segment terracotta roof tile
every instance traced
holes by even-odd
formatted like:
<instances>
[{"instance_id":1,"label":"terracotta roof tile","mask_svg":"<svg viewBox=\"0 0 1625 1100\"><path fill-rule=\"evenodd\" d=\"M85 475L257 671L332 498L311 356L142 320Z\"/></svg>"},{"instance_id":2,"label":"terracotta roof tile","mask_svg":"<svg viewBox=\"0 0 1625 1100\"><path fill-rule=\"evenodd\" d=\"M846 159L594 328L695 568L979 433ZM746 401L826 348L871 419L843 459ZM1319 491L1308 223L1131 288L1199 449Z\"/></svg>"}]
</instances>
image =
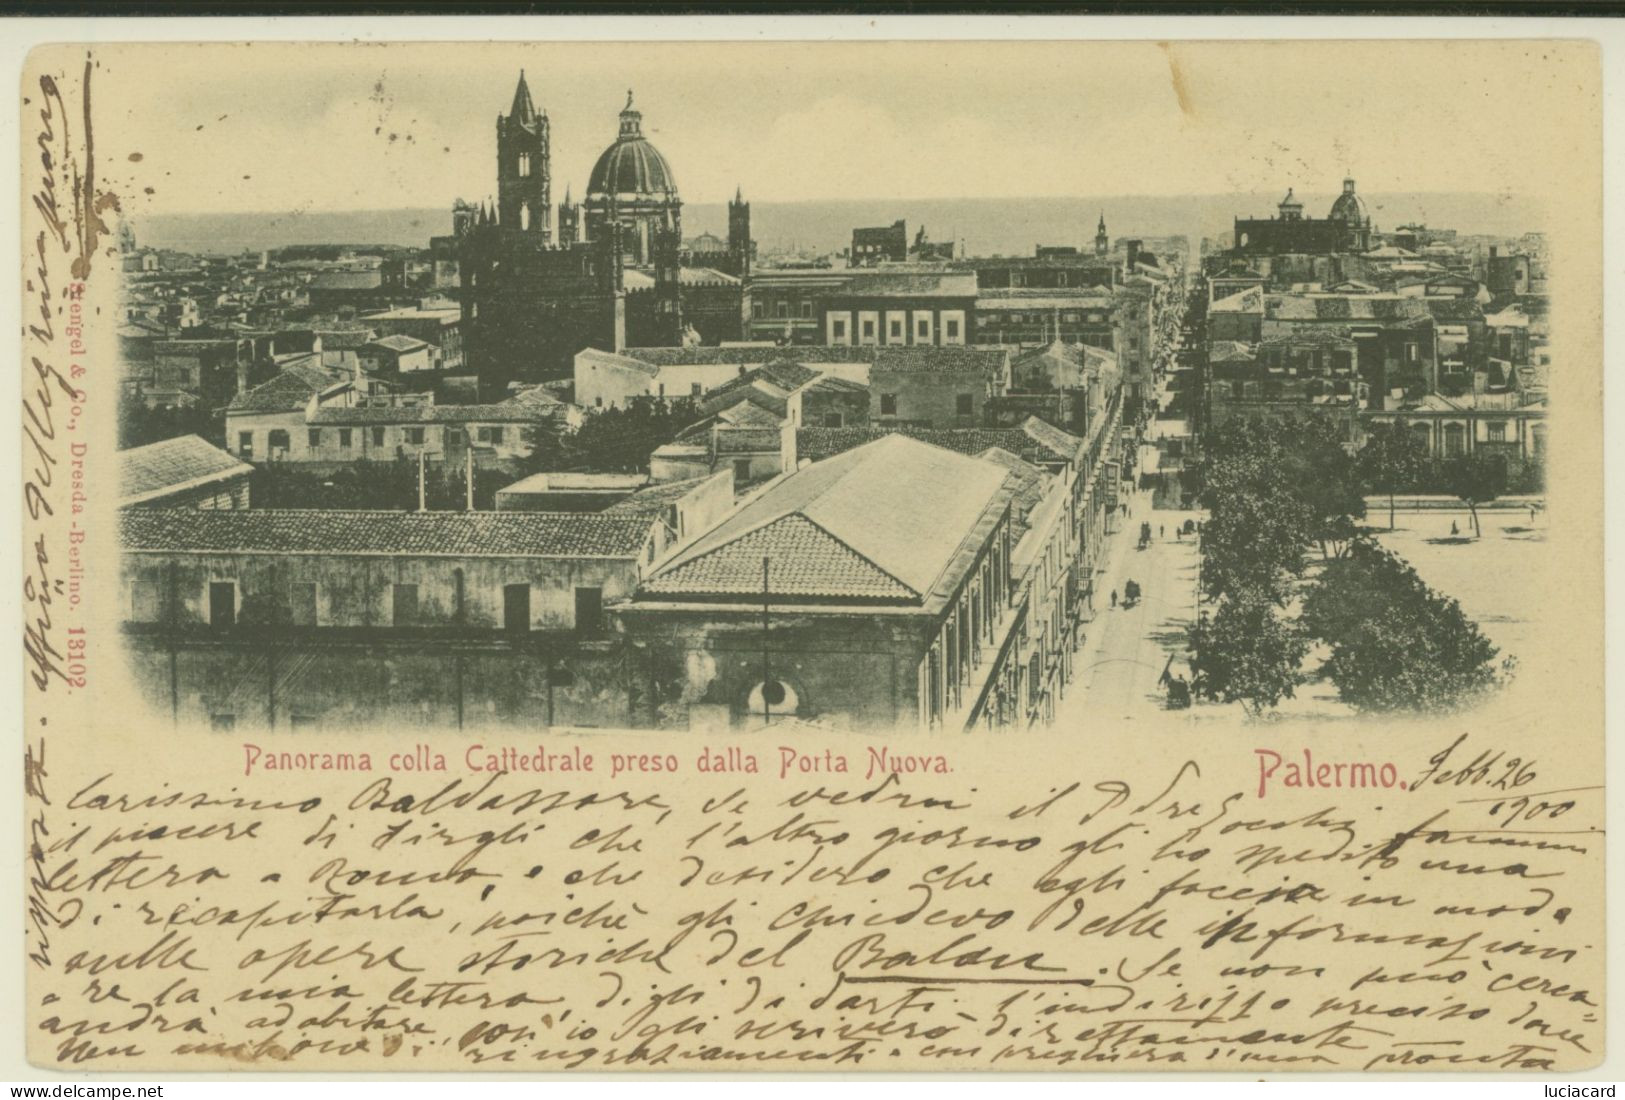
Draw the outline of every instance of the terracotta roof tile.
<instances>
[{"instance_id":1,"label":"terracotta roof tile","mask_svg":"<svg viewBox=\"0 0 1625 1100\"><path fill-rule=\"evenodd\" d=\"M253 468L195 435L186 435L119 452L120 474L120 506L126 506L157 499L170 494L252 473Z\"/></svg>"},{"instance_id":2,"label":"terracotta roof tile","mask_svg":"<svg viewBox=\"0 0 1625 1100\"><path fill-rule=\"evenodd\" d=\"M205 510L133 510L120 513L121 544L130 552L265 553L367 556L580 557L630 558L639 555L651 527L647 517L573 513L511 512L413 512L278 510L213 511Z\"/></svg>"}]
</instances>

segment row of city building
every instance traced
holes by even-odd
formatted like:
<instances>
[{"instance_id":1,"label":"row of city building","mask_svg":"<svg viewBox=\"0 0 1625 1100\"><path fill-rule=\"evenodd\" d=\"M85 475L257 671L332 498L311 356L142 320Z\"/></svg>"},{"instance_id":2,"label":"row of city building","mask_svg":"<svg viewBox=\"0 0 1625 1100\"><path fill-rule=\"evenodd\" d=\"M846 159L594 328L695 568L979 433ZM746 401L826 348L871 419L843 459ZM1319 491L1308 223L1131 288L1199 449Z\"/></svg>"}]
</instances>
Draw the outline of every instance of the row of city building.
<instances>
[{"instance_id":1,"label":"row of city building","mask_svg":"<svg viewBox=\"0 0 1625 1100\"><path fill-rule=\"evenodd\" d=\"M490 512L353 512L254 508L253 465L191 436L124 452L121 596L136 676L152 706L184 723L283 729L320 725L555 725L705 728L768 717L838 726L955 729L1043 721L1064 689L1078 629L1093 615L1092 581L1116 507L1125 440L1119 376L1075 353L1086 412L1076 435L1033 415L1013 427L771 427L780 448L764 466L729 445L729 413L777 404L769 366L718 398L716 422L696 434L716 447L698 461L656 453L642 476L546 473L511 484Z\"/></svg>"},{"instance_id":2,"label":"row of city building","mask_svg":"<svg viewBox=\"0 0 1625 1100\"><path fill-rule=\"evenodd\" d=\"M1325 219L1307 218L1290 191L1272 219L1237 219L1231 248L1209 252L1203 264L1207 283L1204 424L1213 425L1234 417L1276 417L1309 413L1337 420L1350 446L1358 446L1375 424L1403 423L1436 459L1481 452L1504 456L1511 475L1536 483L1547 446L1546 416L1550 357L1544 243L1537 234L1513 242L1463 239L1454 232L1409 225L1387 235L1376 230L1350 178Z\"/></svg>"},{"instance_id":3,"label":"row of city building","mask_svg":"<svg viewBox=\"0 0 1625 1100\"><path fill-rule=\"evenodd\" d=\"M1144 414L1183 303L1182 256L1108 239L1102 218L1093 250L1042 247L1031 257L974 259L894 225L844 268L759 266L747 202L735 192L725 237L684 238L676 179L628 97L616 139L596 161L581 202L552 203L551 125L521 77L510 111L497 117L497 198L453 205L452 231L415 256L314 245L236 263L185 266L128 244L124 401L141 406L191 403L222 417L216 443L186 435L125 451L121 596L136 676L153 706L186 723L281 729L328 725L546 725L699 728L762 720L953 730L1043 722L1065 689ZM487 509L373 512L260 507L252 489L262 470L363 471L404 462L427 476L472 467L510 475ZM677 436L634 456L641 469L537 469L539 448L636 406L667 405L685 424ZM176 324L176 300L207 303Z\"/></svg>"}]
</instances>

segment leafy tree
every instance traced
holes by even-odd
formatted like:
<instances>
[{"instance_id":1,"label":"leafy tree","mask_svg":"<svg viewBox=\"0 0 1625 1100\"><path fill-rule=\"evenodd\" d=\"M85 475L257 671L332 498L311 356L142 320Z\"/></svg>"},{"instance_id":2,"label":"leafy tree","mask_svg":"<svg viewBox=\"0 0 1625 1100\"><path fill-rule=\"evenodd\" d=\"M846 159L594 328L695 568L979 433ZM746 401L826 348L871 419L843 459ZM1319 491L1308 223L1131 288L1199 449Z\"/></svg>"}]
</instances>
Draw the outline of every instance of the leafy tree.
<instances>
[{"instance_id":1,"label":"leafy tree","mask_svg":"<svg viewBox=\"0 0 1625 1100\"><path fill-rule=\"evenodd\" d=\"M148 408L138 400L121 400L118 412L118 430L119 448L126 449L141 446L166 439L192 434L198 435L214 445L223 447L225 442L224 413L199 406Z\"/></svg>"},{"instance_id":2,"label":"leafy tree","mask_svg":"<svg viewBox=\"0 0 1625 1100\"><path fill-rule=\"evenodd\" d=\"M1475 537L1482 535L1476 508L1478 504L1493 501L1506 492L1507 477L1505 457L1500 455L1475 453L1455 457L1445 464L1444 475L1450 492L1468 505Z\"/></svg>"},{"instance_id":3,"label":"leafy tree","mask_svg":"<svg viewBox=\"0 0 1625 1100\"><path fill-rule=\"evenodd\" d=\"M1371 487L1388 495L1390 502L1390 531L1395 527L1395 496L1397 492L1412 488L1420 482L1427 470L1428 456L1426 446L1401 423L1393 422L1376 426L1370 433L1358 456L1359 470Z\"/></svg>"},{"instance_id":4,"label":"leafy tree","mask_svg":"<svg viewBox=\"0 0 1625 1100\"><path fill-rule=\"evenodd\" d=\"M1298 621L1287 618L1267 599L1243 596L1224 600L1211 618L1205 613L1189 630L1193 674L1192 689L1198 696L1225 702L1239 701L1253 715L1294 695L1310 643Z\"/></svg>"},{"instance_id":5,"label":"leafy tree","mask_svg":"<svg viewBox=\"0 0 1625 1100\"><path fill-rule=\"evenodd\" d=\"M1303 624L1310 634L1330 645L1332 653L1321 670L1337 685L1341 699L1358 709L1372 711L1452 709L1469 702L1498 683L1497 649L1463 613L1458 603L1433 591L1403 559L1367 541L1359 541L1346 558L1329 564L1303 603Z\"/></svg>"}]
</instances>

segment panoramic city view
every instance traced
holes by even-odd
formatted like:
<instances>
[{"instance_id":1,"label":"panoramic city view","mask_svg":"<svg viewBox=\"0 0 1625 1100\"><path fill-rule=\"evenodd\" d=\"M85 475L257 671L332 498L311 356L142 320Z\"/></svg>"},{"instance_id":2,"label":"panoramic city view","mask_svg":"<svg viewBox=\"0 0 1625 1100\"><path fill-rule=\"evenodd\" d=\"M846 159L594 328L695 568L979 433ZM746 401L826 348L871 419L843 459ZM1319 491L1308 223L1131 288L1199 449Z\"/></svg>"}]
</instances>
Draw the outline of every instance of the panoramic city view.
<instances>
[{"instance_id":1,"label":"panoramic city view","mask_svg":"<svg viewBox=\"0 0 1625 1100\"><path fill-rule=\"evenodd\" d=\"M125 652L148 705L179 724L222 731L429 727L966 731L1086 728L1104 721L1318 719L1455 710L1479 704L1518 674L1546 535L1549 244L1534 208L1348 157L1333 168L1287 159L1219 194L1211 176L1136 196L1125 176L1012 199L866 175L836 198L793 194L794 171L756 172L752 147L681 161L705 112L634 86L567 112L549 99L556 81L515 65L464 128L482 136L456 148L391 118L385 82L355 117L324 115L333 142L381 142L370 208L274 218L252 213L254 164L243 164L241 211L128 213L120 224L119 528ZM434 212L391 185L433 161L428 188L462 180Z\"/></svg>"}]
</instances>

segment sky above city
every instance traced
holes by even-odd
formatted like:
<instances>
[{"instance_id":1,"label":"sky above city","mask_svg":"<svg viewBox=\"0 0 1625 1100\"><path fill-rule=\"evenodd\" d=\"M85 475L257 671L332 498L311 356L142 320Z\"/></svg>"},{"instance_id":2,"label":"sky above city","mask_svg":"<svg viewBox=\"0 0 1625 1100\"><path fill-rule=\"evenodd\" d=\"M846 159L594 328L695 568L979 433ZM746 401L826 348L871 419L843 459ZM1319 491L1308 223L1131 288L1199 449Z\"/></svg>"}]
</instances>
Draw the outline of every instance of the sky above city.
<instances>
[{"instance_id":1,"label":"sky above city","mask_svg":"<svg viewBox=\"0 0 1625 1100\"><path fill-rule=\"evenodd\" d=\"M1595 65L1594 55L1539 43L1296 43L1257 44L1057 43L740 43L160 46L107 48L97 77L98 149L105 178L126 196L131 214L321 211L438 206L494 194L495 115L507 111L522 67L536 105L551 117L555 202L570 185L579 199L594 159L616 137L618 113L632 89L648 136L671 162L685 202L719 202L741 187L749 198L772 202L878 197L947 198L1298 191L1335 192L1345 172L1358 177L1362 191L1476 191L1550 199L1558 175L1552 167L1596 146L1598 135L1565 123L1553 106L1577 63Z\"/></svg>"}]
</instances>

